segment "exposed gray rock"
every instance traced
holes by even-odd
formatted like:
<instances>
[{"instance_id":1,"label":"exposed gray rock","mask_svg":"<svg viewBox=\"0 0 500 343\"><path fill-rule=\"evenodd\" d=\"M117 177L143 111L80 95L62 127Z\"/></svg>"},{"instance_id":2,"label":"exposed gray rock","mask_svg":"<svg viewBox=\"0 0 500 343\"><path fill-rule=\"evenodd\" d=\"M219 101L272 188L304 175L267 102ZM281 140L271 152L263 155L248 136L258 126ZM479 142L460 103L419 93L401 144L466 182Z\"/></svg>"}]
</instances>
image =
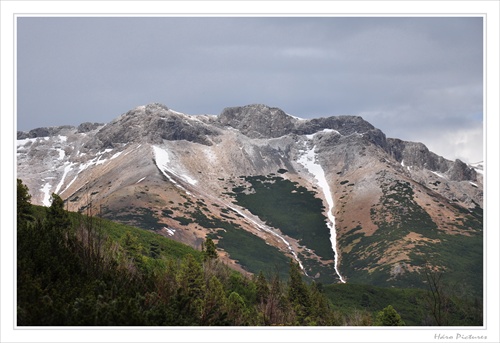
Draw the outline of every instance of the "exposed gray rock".
<instances>
[{"instance_id":1,"label":"exposed gray rock","mask_svg":"<svg viewBox=\"0 0 500 343\"><path fill-rule=\"evenodd\" d=\"M83 123L81 123L77 128L77 132L80 133L84 133L92 131L98 128L99 127L105 125L101 123L97 123L85 122Z\"/></svg>"},{"instance_id":2,"label":"exposed gray rock","mask_svg":"<svg viewBox=\"0 0 500 343\"><path fill-rule=\"evenodd\" d=\"M377 129L373 129L368 131L365 133L365 138L370 142L371 142L387 151L387 140L385 135L381 130Z\"/></svg>"},{"instance_id":3,"label":"exposed gray rock","mask_svg":"<svg viewBox=\"0 0 500 343\"><path fill-rule=\"evenodd\" d=\"M202 122L185 115L169 110L165 105L155 103L145 106L141 106L129 111L102 128L97 133L94 141L89 142L86 147L93 147L97 145L103 148L112 148L117 144L124 144L134 142L147 142L156 144L160 144L163 140L184 140L211 146L211 141L207 136L218 134L217 130Z\"/></svg>"},{"instance_id":4,"label":"exposed gray rock","mask_svg":"<svg viewBox=\"0 0 500 343\"><path fill-rule=\"evenodd\" d=\"M73 130L74 128L75 127L71 126L65 125L67 126L47 127L36 128L27 132L18 131L17 134L17 139L35 138L40 137L49 137L59 135L62 131L67 130Z\"/></svg>"},{"instance_id":5,"label":"exposed gray rock","mask_svg":"<svg viewBox=\"0 0 500 343\"><path fill-rule=\"evenodd\" d=\"M404 162L405 165L416 167L421 169L425 168L433 171L446 172L450 167L452 162L443 158L428 150L428 149L424 144L417 142L409 142L398 139L387 138L388 147L387 145L388 151L398 162Z\"/></svg>"},{"instance_id":6,"label":"exposed gray rock","mask_svg":"<svg viewBox=\"0 0 500 343\"><path fill-rule=\"evenodd\" d=\"M259 104L255 104L241 107L233 107L225 108L222 113L218 116L218 122L223 125L232 127L238 130L245 135L251 138L276 138L291 133L294 127L294 118L288 115L280 109Z\"/></svg>"},{"instance_id":7,"label":"exposed gray rock","mask_svg":"<svg viewBox=\"0 0 500 343\"><path fill-rule=\"evenodd\" d=\"M345 136L357 133L363 133L375 129L374 126L369 123L359 116L348 116L344 115L342 116L334 116L323 118L316 118L309 120L298 121L295 126L293 132L300 135L305 134L311 134L326 129L330 129L337 130L340 134Z\"/></svg>"},{"instance_id":8,"label":"exposed gray rock","mask_svg":"<svg viewBox=\"0 0 500 343\"><path fill-rule=\"evenodd\" d=\"M147 104L145 107L145 111L146 115L153 115L159 112L162 112L169 111L169 109L166 105L159 103L150 103L152 104Z\"/></svg>"},{"instance_id":9,"label":"exposed gray rock","mask_svg":"<svg viewBox=\"0 0 500 343\"><path fill-rule=\"evenodd\" d=\"M448 172L448 174L451 180L456 181L462 181L467 180L474 181L477 179L477 175L476 171L472 168L468 167L465 163L458 159L456 159L453 163L451 167Z\"/></svg>"},{"instance_id":10,"label":"exposed gray rock","mask_svg":"<svg viewBox=\"0 0 500 343\"><path fill-rule=\"evenodd\" d=\"M29 136L28 132L21 131L17 131L17 140L20 140L29 138Z\"/></svg>"},{"instance_id":11,"label":"exposed gray rock","mask_svg":"<svg viewBox=\"0 0 500 343\"><path fill-rule=\"evenodd\" d=\"M420 169L426 169L447 174L451 181L474 181L477 177L476 171L463 162L457 159L455 162L448 160L428 150L428 149L424 144L416 142L410 142L389 138L387 141L387 148L392 157L398 161L403 163L408 166L416 167Z\"/></svg>"},{"instance_id":12,"label":"exposed gray rock","mask_svg":"<svg viewBox=\"0 0 500 343\"><path fill-rule=\"evenodd\" d=\"M341 135L346 136L357 134L366 134L366 139L379 146L385 149L387 144L385 135L379 130L359 116L335 116L305 120L300 120L288 115L280 109L258 104L239 107L233 107L227 108L218 116L218 122L225 126L229 126L238 130L242 133L251 138L277 138L288 134L307 135L316 133L325 129L330 129L338 131Z\"/></svg>"},{"instance_id":13,"label":"exposed gray rock","mask_svg":"<svg viewBox=\"0 0 500 343\"><path fill-rule=\"evenodd\" d=\"M211 146L211 142L206 136L215 135L218 133L204 124L197 122L190 122L177 115L170 115L165 118L155 121L150 129L151 131L151 139L156 142L159 142L159 138L167 140L184 140Z\"/></svg>"}]
</instances>

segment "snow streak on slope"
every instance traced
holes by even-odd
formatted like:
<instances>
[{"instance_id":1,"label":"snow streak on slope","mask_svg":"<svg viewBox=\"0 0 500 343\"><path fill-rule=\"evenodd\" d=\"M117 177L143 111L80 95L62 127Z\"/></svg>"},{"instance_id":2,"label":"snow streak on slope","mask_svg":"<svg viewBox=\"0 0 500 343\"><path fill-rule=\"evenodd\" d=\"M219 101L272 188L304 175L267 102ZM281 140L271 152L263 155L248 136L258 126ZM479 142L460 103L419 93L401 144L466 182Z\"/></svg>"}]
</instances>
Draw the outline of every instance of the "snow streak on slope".
<instances>
[{"instance_id":1,"label":"snow streak on slope","mask_svg":"<svg viewBox=\"0 0 500 343\"><path fill-rule=\"evenodd\" d=\"M309 276L304 268L304 267L296 252L293 249L292 245L288 242L286 238L282 236L277 232L275 232L272 228L258 222L258 221L246 214L241 210L237 208L230 204L223 202L225 206L231 209L247 220L247 222L251 223L257 230L267 232L281 241L285 244L299 266L306 276ZM204 152L204 156L208 162L212 165L217 165L220 163L218 155L213 151L215 149L207 148L203 150ZM214 198L210 195L209 197L213 198L215 202L220 201L220 198ZM240 149L244 149L242 146ZM255 150L254 148L252 152Z\"/></svg>"},{"instance_id":2,"label":"snow streak on slope","mask_svg":"<svg viewBox=\"0 0 500 343\"><path fill-rule=\"evenodd\" d=\"M44 196L42 201L43 205L47 207L51 206L51 200L50 202L51 196L50 192L51 186L51 184L47 182L46 184L39 190L43 192Z\"/></svg>"},{"instance_id":3,"label":"snow streak on slope","mask_svg":"<svg viewBox=\"0 0 500 343\"><path fill-rule=\"evenodd\" d=\"M156 164L162 173L175 185L183 190L187 193L191 195L191 194L175 180L172 178L171 174L185 181L190 184L194 185L198 182L187 175L183 174L181 175L172 169L170 165L171 165L170 157L167 151L161 148L156 146L152 146L153 148Z\"/></svg>"},{"instance_id":4,"label":"snow streak on slope","mask_svg":"<svg viewBox=\"0 0 500 343\"><path fill-rule=\"evenodd\" d=\"M338 255L336 238L335 219L334 215L332 214L334 205L332 194L323 169L319 163L316 163L316 155L315 150L316 146L314 146L308 151L306 142L306 152L296 161L302 165L314 176L323 192L328 205L328 209L327 214L329 221L327 224L330 230L330 238L334 255L334 268L342 283L346 283L345 282L338 270Z\"/></svg>"},{"instance_id":5,"label":"snow streak on slope","mask_svg":"<svg viewBox=\"0 0 500 343\"><path fill-rule=\"evenodd\" d=\"M292 254L302 270L306 276L309 276L305 270L301 262L296 253L293 249L290 243L283 237L268 227L260 224L251 218L241 211L234 207L226 204L226 206L230 208L246 219L254 225L260 230L263 230L278 238L285 243L285 244L288 248L291 254Z\"/></svg>"},{"instance_id":6,"label":"snow streak on slope","mask_svg":"<svg viewBox=\"0 0 500 343\"><path fill-rule=\"evenodd\" d=\"M73 164L68 162L67 162L65 167L63 175L61 179L54 192L54 193L59 194L60 194L59 191L62 186L63 186L65 178L69 171L73 170L72 169Z\"/></svg>"}]
</instances>

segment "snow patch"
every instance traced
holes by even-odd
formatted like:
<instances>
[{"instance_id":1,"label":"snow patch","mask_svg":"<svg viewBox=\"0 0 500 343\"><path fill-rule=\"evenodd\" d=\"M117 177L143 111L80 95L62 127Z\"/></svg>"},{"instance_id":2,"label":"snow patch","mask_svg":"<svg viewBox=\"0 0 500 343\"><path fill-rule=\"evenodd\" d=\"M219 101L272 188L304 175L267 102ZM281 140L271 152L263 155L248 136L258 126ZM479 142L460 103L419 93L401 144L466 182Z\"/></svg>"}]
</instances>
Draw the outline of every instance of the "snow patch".
<instances>
[{"instance_id":1,"label":"snow patch","mask_svg":"<svg viewBox=\"0 0 500 343\"><path fill-rule=\"evenodd\" d=\"M334 254L334 268L342 283L346 283L345 282L338 270L338 255L336 237L335 218L333 214L334 204L332 194L323 169L319 163L317 163L317 157L315 151L316 146L314 146L308 150L306 149L304 154L296 161L305 167L314 177L317 181L318 186L322 189L326 201L328 205L328 209L327 214L329 221L327 225L330 230L330 238L332 247Z\"/></svg>"},{"instance_id":2,"label":"snow patch","mask_svg":"<svg viewBox=\"0 0 500 343\"><path fill-rule=\"evenodd\" d=\"M27 144L28 143L32 143L36 142L37 138L27 138L25 139L19 140L18 139L16 143L17 147L23 146Z\"/></svg>"},{"instance_id":3,"label":"snow patch","mask_svg":"<svg viewBox=\"0 0 500 343\"><path fill-rule=\"evenodd\" d=\"M171 110L169 111L175 114L182 115L186 115L183 113L179 112L172 109L168 109Z\"/></svg>"},{"instance_id":4,"label":"snow patch","mask_svg":"<svg viewBox=\"0 0 500 343\"><path fill-rule=\"evenodd\" d=\"M142 145L143 144L140 144L133 149L127 149L129 150L125 152L124 155L125 156L134 151L138 150Z\"/></svg>"},{"instance_id":5,"label":"snow patch","mask_svg":"<svg viewBox=\"0 0 500 343\"><path fill-rule=\"evenodd\" d=\"M446 179L447 177L443 174L433 171L430 172L441 178Z\"/></svg>"},{"instance_id":6,"label":"snow patch","mask_svg":"<svg viewBox=\"0 0 500 343\"><path fill-rule=\"evenodd\" d=\"M286 113L285 114L290 117L291 117L300 121L304 121L307 119L302 118Z\"/></svg>"},{"instance_id":7,"label":"snow patch","mask_svg":"<svg viewBox=\"0 0 500 343\"><path fill-rule=\"evenodd\" d=\"M306 135L306 138L310 139L309 140L313 139L316 134L323 133L332 133L330 132L336 133L340 135L339 131L333 129L329 129L327 128L322 130L309 135Z\"/></svg>"},{"instance_id":8,"label":"snow patch","mask_svg":"<svg viewBox=\"0 0 500 343\"><path fill-rule=\"evenodd\" d=\"M100 155L95 163L95 165L100 165L105 163L106 161L107 163L107 159L105 159L101 160L101 156Z\"/></svg>"},{"instance_id":9,"label":"snow patch","mask_svg":"<svg viewBox=\"0 0 500 343\"><path fill-rule=\"evenodd\" d=\"M51 196L50 192L51 186L51 184L47 182L40 190L44 195L42 202L42 203L44 206L49 207L51 204L50 200Z\"/></svg>"},{"instance_id":10,"label":"snow patch","mask_svg":"<svg viewBox=\"0 0 500 343\"><path fill-rule=\"evenodd\" d=\"M171 174L187 182L192 185L198 184L196 180L185 174L180 174L172 169L169 165L170 165L170 157L167 151L163 149L156 146L153 146L154 153L157 166L168 179L173 183L179 186L185 191L187 191L177 183L169 174Z\"/></svg>"},{"instance_id":11,"label":"snow patch","mask_svg":"<svg viewBox=\"0 0 500 343\"><path fill-rule=\"evenodd\" d=\"M91 165L93 164L93 160L90 161L84 164L82 164L79 166L79 170L78 173L80 173L86 169Z\"/></svg>"},{"instance_id":12,"label":"snow patch","mask_svg":"<svg viewBox=\"0 0 500 343\"><path fill-rule=\"evenodd\" d=\"M61 193L61 194L65 192L76 180L78 177L78 173L73 179L66 187Z\"/></svg>"},{"instance_id":13,"label":"snow patch","mask_svg":"<svg viewBox=\"0 0 500 343\"><path fill-rule=\"evenodd\" d=\"M181 176L182 178L192 185L195 185L197 182L198 181L192 178L187 175L186 176L185 174Z\"/></svg>"},{"instance_id":14,"label":"snow patch","mask_svg":"<svg viewBox=\"0 0 500 343\"><path fill-rule=\"evenodd\" d=\"M65 156L65 151L62 149L58 148L56 149L59 153L58 161L59 160L63 160Z\"/></svg>"},{"instance_id":15,"label":"snow patch","mask_svg":"<svg viewBox=\"0 0 500 343\"><path fill-rule=\"evenodd\" d=\"M177 185L178 184L170 175L165 172L165 170L169 170L168 165L170 162L170 158L168 153L164 150L156 146L152 146L154 151L155 161L157 166L164 175L173 183Z\"/></svg>"},{"instance_id":16,"label":"snow patch","mask_svg":"<svg viewBox=\"0 0 500 343\"><path fill-rule=\"evenodd\" d=\"M105 149L104 151L100 151L96 153L96 156L100 156L110 152L114 149L107 148L109 149Z\"/></svg>"},{"instance_id":17,"label":"snow patch","mask_svg":"<svg viewBox=\"0 0 500 343\"><path fill-rule=\"evenodd\" d=\"M174 235L176 230L171 228L164 227L163 229L167 232L169 236L173 236Z\"/></svg>"},{"instance_id":18,"label":"snow patch","mask_svg":"<svg viewBox=\"0 0 500 343\"><path fill-rule=\"evenodd\" d=\"M411 166L406 166L404 162L404 160L401 161L401 165L402 167L406 167L406 169L409 170L407 171L411 173ZM386 159L384 160L388 163L391 163Z\"/></svg>"},{"instance_id":19,"label":"snow patch","mask_svg":"<svg viewBox=\"0 0 500 343\"><path fill-rule=\"evenodd\" d=\"M110 159L111 160L112 160L120 156L123 152L122 150L122 152L118 152L113 155Z\"/></svg>"},{"instance_id":20,"label":"snow patch","mask_svg":"<svg viewBox=\"0 0 500 343\"><path fill-rule=\"evenodd\" d=\"M136 184L139 183L145 179L147 177L144 177L142 178L136 182Z\"/></svg>"},{"instance_id":21,"label":"snow patch","mask_svg":"<svg viewBox=\"0 0 500 343\"><path fill-rule=\"evenodd\" d=\"M484 162L476 162L478 163L473 163L469 164L469 167L471 167L479 174L484 176Z\"/></svg>"},{"instance_id":22,"label":"snow patch","mask_svg":"<svg viewBox=\"0 0 500 343\"><path fill-rule=\"evenodd\" d=\"M61 179L54 192L54 193L58 194L59 190L62 186L64 183L65 178L69 171L73 170L72 169L73 164L71 163L67 163L66 167L65 167L63 175Z\"/></svg>"}]
</instances>

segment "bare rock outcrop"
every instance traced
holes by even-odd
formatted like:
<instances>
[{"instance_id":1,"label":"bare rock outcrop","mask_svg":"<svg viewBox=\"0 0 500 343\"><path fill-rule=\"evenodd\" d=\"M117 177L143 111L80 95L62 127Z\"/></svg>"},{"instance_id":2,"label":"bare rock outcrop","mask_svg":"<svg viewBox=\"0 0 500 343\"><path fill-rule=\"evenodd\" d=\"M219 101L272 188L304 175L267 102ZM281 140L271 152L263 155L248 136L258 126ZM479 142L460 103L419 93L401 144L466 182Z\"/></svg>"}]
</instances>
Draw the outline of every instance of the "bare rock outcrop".
<instances>
[{"instance_id":1,"label":"bare rock outcrop","mask_svg":"<svg viewBox=\"0 0 500 343\"><path fill-rule=\"evenodd\" d=\"M228 126L237 129L243 134L251 138L276 138L291 133L294 127L294 118L288 115L280 109L260 104L254 104L241 107L233 107L225 108L222 113L218 116L218 123L224 126Z\"/></svg>"},{"instance_id":2,"label":"bare rock outcrop","mask_svg":"<svg viewBox=\"0 0 500 343\"><path fill-rule=\"evenodd\" d=\"M112 148L117 144L124 144L134 142L146 142L156 144L160 144L164 140L174 141L175 140L183 140L206 145L212 144L208 136L217 135L218 131L206 124L189 116L168 109L165 105L155 103L144 106L140 106L127 112L107 125L97 132L95 139L99 142L102 148ZM95 145L95 142L89 142L89 147Z\"/></svg>"},{"instance_id":3,"label":"bare rock outcrop","mask_svg":"<svg viewBox=\"0 0 500 343\"><path fill-rule=\"evenodd\" d=\"M50 137L58 135L65 131L72 130L75 128L72 126L66 125L64 126L50 127L46 127L36 128L29 131L28 132L20 131L17 132L17 140L31 138L46 137Z\"/></svg>"}]
</instances>

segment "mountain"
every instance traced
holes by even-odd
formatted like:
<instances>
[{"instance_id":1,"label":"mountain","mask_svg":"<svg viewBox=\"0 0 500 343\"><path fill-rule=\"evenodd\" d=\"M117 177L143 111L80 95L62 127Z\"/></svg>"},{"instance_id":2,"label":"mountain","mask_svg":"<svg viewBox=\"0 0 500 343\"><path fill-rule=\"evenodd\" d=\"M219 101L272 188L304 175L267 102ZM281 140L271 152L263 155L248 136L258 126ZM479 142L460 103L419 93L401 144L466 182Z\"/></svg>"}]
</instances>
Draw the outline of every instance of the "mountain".
<instances>
[{"instance_id":1,"label":"mountain","mask_svg":"<svg viewBox=\"0 0 500 343\"><path fill-rule=\"evenodd\" d=\"M150 104L130 110L107 124L84 123L76 127L66 126L36 129L17 133L17 155L18 177L29 187L34 204L49 205L51 193L60 194L70 211L84 211L113 220L142 227L199 249L206 236L213 238L223 259L236 270L253 273L263 270L267 273L287 271L289 258L296 259L307 277L324 283L349 282L386 286L425 287L423 272L426 268L446 271L451 280L460 280L464 288L478 294L482 293L483 229L483 165L468 165L459 160L450 161L429 151L423 144L390 138L359 116L336 116L306 120L290 116L280 109L262 105L225 108L220 115L189 115L177 112L161 104Z\"/></svg>"}]
</instances>

